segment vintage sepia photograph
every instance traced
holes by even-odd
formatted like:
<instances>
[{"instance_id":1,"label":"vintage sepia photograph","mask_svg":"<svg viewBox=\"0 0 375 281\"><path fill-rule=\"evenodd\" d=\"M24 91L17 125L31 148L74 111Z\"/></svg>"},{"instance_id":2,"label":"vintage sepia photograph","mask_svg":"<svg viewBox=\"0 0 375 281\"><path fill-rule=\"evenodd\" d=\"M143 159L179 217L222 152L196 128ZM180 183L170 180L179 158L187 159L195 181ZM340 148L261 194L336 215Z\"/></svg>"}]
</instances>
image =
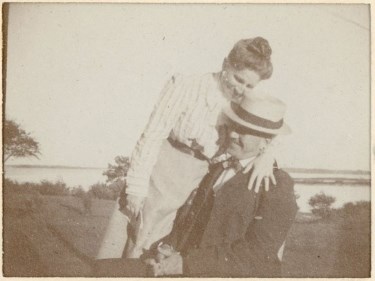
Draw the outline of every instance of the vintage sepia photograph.
<instances>
[{"instance_id":1,"label":"vintage sepia photograph","mask_svg":"<svg viewBox=\"0 0 375 281\"><path fill-rule=\"evenodd\" d=\"M358 278L371 277L371 53L370 4L273 4L61 3L3 3L3 190L3 277L289 277L310 278L319 277Z\"/></svg>"}]
</instances>

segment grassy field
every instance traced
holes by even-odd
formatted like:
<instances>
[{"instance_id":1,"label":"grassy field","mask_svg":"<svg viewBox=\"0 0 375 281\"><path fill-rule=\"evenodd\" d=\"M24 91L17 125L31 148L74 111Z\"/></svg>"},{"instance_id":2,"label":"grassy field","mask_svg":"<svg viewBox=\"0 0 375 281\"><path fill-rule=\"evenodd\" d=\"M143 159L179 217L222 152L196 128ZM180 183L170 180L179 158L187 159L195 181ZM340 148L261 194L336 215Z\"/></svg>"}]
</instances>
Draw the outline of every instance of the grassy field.
<instances>
[{"instance_id":1,"label":"grassy field","mask_svg":"<svg viewBox=\"0 0 375 281\"><path fill-rule=\"evenodd\" d=\"M5 276L89 276L93 260L97 253L111 213L114 207L114 201L97 199L92 199L91 213L86 211L80 198L69 196L44 196L32 194L21 194L13 192L4 192L3 203L4 212L3 221L4 230L3 235L4 246L3 271ZM296 221L291 230L287 241L283 259L283 276L288 277L369 277L370 271L370 213L368 208L346 214L338 213L328 220L314 220L303 214L298 214Z\"/></svg>"}]
</instances>

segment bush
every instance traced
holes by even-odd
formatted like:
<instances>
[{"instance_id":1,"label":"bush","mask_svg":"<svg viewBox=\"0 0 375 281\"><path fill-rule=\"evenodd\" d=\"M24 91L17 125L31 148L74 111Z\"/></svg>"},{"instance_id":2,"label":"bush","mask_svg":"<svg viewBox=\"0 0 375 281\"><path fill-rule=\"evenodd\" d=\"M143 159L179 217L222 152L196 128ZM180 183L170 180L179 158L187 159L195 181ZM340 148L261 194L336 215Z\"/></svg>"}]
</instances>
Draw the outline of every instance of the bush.
<instances>
[{"instance_id":1,"label":"bush","mask_svg":"<svg viewBox=\"0 0 375 281\"><path fill-rule=\"evenodd\" d=\"M109 185L103 184L104 183L99 183L95 184L90 187L89 193L91 193L93 197L100 199L115 200L117 199L121 190L123 186L123 181L118 180L113 183Z\"/></svg>"},{"instance_id":2,"label":"bush","mask_svg":"<svg viewBox=\"0 0 375 281\"><path fill-rule=\"evenodd\" d=\"M35 189L34 185L36 184L32 183L27 183L29 182L23 183L19 183L16 181L15 181L5 178L4 181L3 185L4 189L4 192L19 193L17 194L24 193L31 193L33 189Z\"/></svg>"},{"instance_id":3,"label":"bush","mask_svg":"<svg viewBox=\"0 0 375 281\"><path fill-rule=\"evenodd\" d=\"M334 197L330 196L327 195L322 192L318 194L317 194L310 198L308 203L312 208L312 213L319 216L324 219L329 218L332 212L332 210L331 206L335 201L336 200Z\"/></svg>"},{"instance_id":4,"label":"bush","mask_svg":"<svg viewBox=\"0 0 375 281\"><path fill-rule=\"evenodd\" d=\"M71 195L77 197L83 197L87 192L80 186L76 187L74 187L70 192Z\"/></svg>"},{"instance_id":5,"label":"bush","mask_svg":"<svg viewBox=\"0 0 375 281\"><path fill-rule=\"evenodd\" d=\"M353 203L351 202L344 204L344 206L338 210L345 216L348 217L360 217L365 214L370 214L371 210L371 203L368 201L360 201Z\"/></svg>"},{"instance_id":6,"label":"bush","mask_svg":"<svg viewBox=\"0 0 375 281\"><path fill-rule=\"evenodd\" d=\"M69 195L70 192L69 189L64 182L60 181L60 180L54 183L47 180L42 180L40 184L37 185L37 189L41 195L53 195L58 196Z\"/></svg>"},{"instance_id":7,"label":"bush","mask_svg":"<svg viewBox=\"0 0 375 281\"><path fill-rule=\"evenodd\" d=\"M43 180L39 183L28 183L30 182L22 183L18 183L17 181L13 181L9 179L4 179L4 186L5 192L12 192L20 194L23 193L37 193L41 195L54 195L56 196L69 195L70 192L69 189L63 181L52 182L47 180Z\"/></svg>"}]
</instances>

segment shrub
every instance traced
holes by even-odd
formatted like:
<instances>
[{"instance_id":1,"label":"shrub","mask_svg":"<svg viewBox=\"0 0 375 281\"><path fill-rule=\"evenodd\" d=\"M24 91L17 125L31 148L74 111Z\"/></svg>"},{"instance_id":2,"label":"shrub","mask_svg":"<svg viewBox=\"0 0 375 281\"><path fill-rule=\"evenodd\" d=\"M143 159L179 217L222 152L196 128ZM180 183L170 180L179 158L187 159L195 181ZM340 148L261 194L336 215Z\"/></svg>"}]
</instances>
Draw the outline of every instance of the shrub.
<instances>
[{"instance_id":1,"label":"shrub","mask_svg":"<svg viewBox=\"0 0 375 281\"><path fill-rule=\"evenodd\" d=\"M86 191L80 186L76 187L74 187L70 192L71 195L77 197L83 197L86 193Z\"/></svg>"},{"instance_id":2,"label":"shrub","mask_svg":"<svg viewBox=\"0 0 375 281\"><path fill-rule=\"evenodd\" d=\"M63 181L52 182L47 180L43 180L39 183L28 183L30 182L23 183L19 183L15 181L8 179L4 179L4 186L5 192L12 192L21 194L22 193L37 193L41 195L57 195L55 196L69 195L69 189Z\"/></svg>"},{"instance_id":3,"label":"shrub","mask_svg":"<svg viewBox=\"0 0 375 281\"><path fill-rule=\"evenodd\" d=\"M4 181L3 185L4 189L4 192L21 193L29 193L34 189L34 185L36 184L25 182L27 183L19 183L16 181L15 181L5 178Z\"/></svg>"},{"instance_id":4,"label":"shrub","mask_svg":"<svg viewBox=\"0 0 375 281\"><path fill-rule=\"evenodd\" d=\"M362 215L365 216L371 212L371 203L368 201L360 201L353 203L351 202L344 204L344 206L338 210L341 212L343 212L343 215L347 217L361 217Z\"/></svg>"},{"instance_id":5,"label":"shrub","mask_svg":"<svg viewBox=\"0 0 375 281\"><path fill-rule=\"evenodd\" d=\"M126 183L125 180L119 179L118 179L106 187L109 188L111 190L115 197L114 200L118 198L122 189L124 188Z\"/></svg>"},{"instance_id":6,"label":"shrub","mask_svg":"<svg viewBox=\"0 0 375 281\"><path fill-rule=\"evenodd\" d=\"M37 190L43 195L54 195L56 196L69 195L69 189L64 182L63 182L59 180L54 183L47 180L42 180L37 186Z\"/></svg>"},{"instance_id":7,"label":"shrub","mask_svg":"<svg viewBox=\"0 0 375 281\"><path fill-rule=\"evenodd\" d=\"M104 183L99 183L95 184L90 187L89 193L91 193L93 197L101 199L114 200L116 200L118 197L122 187L121 181L115 181L115 182L109 185L103 184Z\"/></svg>"},{"instance_id":8,"label":"shrub","mask_svg":"<svg viewBox=\"0 0 375 281\"><path fill-rule=\"evenodd\" d=\"M312 213L319 216L324 219L330 217L332 210L331 206L335 201L336 200L334 197L330 196L327 195L322 192L318 194L317 194L310 198L308 203L312 208Z\"/></svg>"}]
</instances>

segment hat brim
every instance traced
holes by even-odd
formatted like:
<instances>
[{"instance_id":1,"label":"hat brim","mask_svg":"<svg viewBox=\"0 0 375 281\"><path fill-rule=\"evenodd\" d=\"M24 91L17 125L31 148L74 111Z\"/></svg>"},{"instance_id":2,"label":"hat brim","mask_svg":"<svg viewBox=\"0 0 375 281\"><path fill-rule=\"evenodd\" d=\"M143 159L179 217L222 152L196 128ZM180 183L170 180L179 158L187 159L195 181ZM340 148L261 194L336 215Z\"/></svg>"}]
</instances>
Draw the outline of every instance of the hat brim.
<instances>
[{"instance_id":1,"label":"hat brim","mask_svg":"<svg viewBox=\"0 0 375 281\"><path fill-rule=\"evenodd\" d=\"M233 110L230 105L225 107L224 107L223 111L226 116L234 122L239 124L242 126L261 132L273 135L286 135L291 134L292 131L288 125L283 122L283 124L280 128L276 129L270 129L255 125L246 121L245 121L238 116Z\"/></svg>"}]
</instances>

